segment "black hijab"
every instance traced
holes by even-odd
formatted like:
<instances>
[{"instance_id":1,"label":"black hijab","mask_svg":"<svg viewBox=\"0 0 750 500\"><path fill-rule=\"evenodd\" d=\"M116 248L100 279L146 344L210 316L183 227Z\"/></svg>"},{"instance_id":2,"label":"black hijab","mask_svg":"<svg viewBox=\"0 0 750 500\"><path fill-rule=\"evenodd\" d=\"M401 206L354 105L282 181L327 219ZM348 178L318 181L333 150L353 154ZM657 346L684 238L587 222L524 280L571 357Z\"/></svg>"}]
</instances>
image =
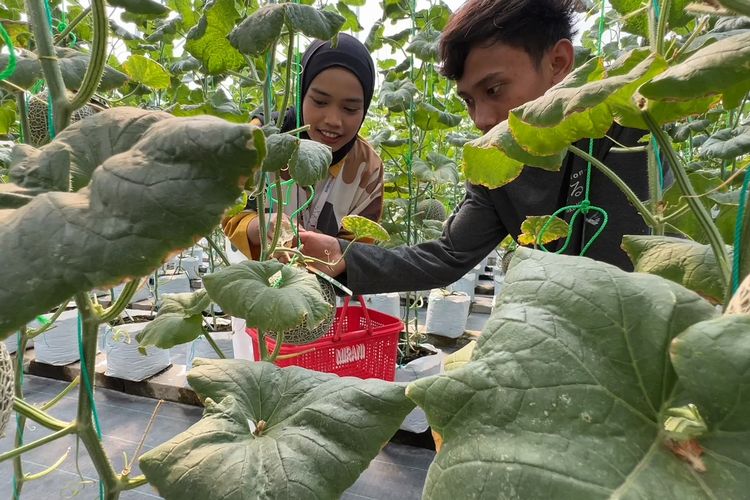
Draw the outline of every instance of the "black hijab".
<instances>
[{"instance_id":1,"label":"black hijab","mask_svg":"<svg viewBox=\"0 0 750 500\"><path fill-rule=\"evenodd\" d=\"M302 63L301 102L309 89L311 83L321 72L332 67L342 67L355 75L361 84L364 92L363 121L371 102L373 96L375 83L375 68L370 54L362 43L352 36L342 33L338 35L338 43L334 49L330 41L316 40L308 47L303 56ZM297 111L291 107L286 113L282 127L282 131L293 130L297 125ZM339 163L353 147L357 139L356 134L352 140L337 151L333 153L332 165ZM299 122L304 124L301 108L299 114ZM302 137L309 139L308 133L302 133Z\"/></svg>"}]
</instances>

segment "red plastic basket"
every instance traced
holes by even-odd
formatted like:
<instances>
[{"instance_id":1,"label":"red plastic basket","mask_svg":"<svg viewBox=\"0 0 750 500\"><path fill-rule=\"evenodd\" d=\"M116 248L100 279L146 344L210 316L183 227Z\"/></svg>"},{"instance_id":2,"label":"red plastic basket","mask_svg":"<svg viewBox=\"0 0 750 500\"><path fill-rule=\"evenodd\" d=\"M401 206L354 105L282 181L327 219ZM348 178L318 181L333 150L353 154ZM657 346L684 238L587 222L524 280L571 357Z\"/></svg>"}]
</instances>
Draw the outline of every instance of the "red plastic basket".
<instances>
[{"instance_id":1,"label":"red plastic basket","mask_svg":"<svg viewBox=\"0 0 750 500\"><path fill-rule=\"evenodd\" d=\"M276 365L280 367L294 365L313 370L345 376L353 376L361 378L377 378L392 382L395 378L395 373L399 335L403 328L403 324L400 319L365 307L363 297L358 297L360 307L349 306L349 296L342 307L337 308L335 319L328 333L313 343L302 345L294 345L284 344L280 349L280 355L300 354L289 359L277 360ZM258 337L256 329L247 328L246 331L251 338L255 360L260 360ZM275 348L275 339L265 337L269 353Z\"/></svg>"}]
</instances>

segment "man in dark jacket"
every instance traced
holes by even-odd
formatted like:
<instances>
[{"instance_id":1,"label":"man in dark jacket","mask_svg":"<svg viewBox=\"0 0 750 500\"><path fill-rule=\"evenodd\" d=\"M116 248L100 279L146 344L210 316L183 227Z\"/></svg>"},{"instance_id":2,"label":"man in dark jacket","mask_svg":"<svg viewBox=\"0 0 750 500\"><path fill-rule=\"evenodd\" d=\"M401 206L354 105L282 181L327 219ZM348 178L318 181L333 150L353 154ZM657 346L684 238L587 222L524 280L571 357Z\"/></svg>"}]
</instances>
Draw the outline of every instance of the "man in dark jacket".
<instances>
[{"instance_id":1,"label":"man in dark jacket","mask_svg":"<svg viewBox=\"0 0 750 500\"><path fill-rule=\"evenodd\" d=\"M493 250L506 235L519 236L521 224L527 216L551 214L562 206L576 204L582 200L587 166L585 161L569 153L558 173L529 167L512 183L497 189L468 184L465 199L448 221L440 238L413 246L388 250L381 247L353 243L343 260L339 260L347 243L318 233L307 232L300 234L304 253L332 263L326 271L344 282L356 293L416 290L444 286L457 280ZM573 22L577 0L470 0L452 16L441 37L440 50L443 76L456 81L458 93L465 102L473 122L484 133L507 118L510 110L540 96L567 76L574 66ZM609 221L602 233L587 251L586 256L628 269L632 267L620 246L623 234L648 234L648 229L640 216L617 187L596 169L591 169L590 204L603 208L609 215ZM646 153L611 153L615 145L635 146L647 132L614 125L605 138L594 141L593 155L615 171L642 200L648 196ZM566 254L577 255L603 222L598 212L589 211L587 215L578 218ZM575 145L585 150L589 148L587 138Z\"/></svg>"}]
</instances>

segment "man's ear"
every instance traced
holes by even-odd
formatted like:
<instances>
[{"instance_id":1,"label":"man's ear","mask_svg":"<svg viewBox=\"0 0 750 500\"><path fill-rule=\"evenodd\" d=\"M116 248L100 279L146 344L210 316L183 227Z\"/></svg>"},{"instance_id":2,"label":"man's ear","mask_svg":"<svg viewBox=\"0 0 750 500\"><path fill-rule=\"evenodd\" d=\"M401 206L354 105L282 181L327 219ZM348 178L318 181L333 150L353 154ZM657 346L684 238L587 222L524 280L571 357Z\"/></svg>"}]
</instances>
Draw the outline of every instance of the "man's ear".
<instances>
[{"instance_id":1,"label":"man's ear","mask_svg":"<svg viewBox=\"0 0 750 500\"><path fill-rule=\"evenodd\" d=\"M575 62L575 53L573 45L571 41L566 39L561 39L547 52L547 59L548 67L550 71L550 76L552 81L552 85L555 85L562 81L572 70Z\"/></svg>"}]
</instances>

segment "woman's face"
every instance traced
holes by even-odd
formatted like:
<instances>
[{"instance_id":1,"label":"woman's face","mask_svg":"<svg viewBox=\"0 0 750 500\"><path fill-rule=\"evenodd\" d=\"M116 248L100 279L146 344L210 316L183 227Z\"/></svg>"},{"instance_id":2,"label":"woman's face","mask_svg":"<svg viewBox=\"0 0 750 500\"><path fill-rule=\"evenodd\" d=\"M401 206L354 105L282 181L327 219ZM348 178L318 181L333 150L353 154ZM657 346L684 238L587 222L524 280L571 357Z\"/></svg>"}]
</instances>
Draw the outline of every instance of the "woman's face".
<instances>
[{"instance_id":1,"label":"woman's face","mask_svg":"<svg viewBox=\"0 0 750 500\"><path fill-rule=\"evenodd\" d=\"M333 67L323 71L314 78L303 100L302 106L305 125L311 125L308 134L312 140L328 145L335 153L356 136L364 117L364 92L361 84L353 73L343 68Z\"/></svg>"}]
</instances>

